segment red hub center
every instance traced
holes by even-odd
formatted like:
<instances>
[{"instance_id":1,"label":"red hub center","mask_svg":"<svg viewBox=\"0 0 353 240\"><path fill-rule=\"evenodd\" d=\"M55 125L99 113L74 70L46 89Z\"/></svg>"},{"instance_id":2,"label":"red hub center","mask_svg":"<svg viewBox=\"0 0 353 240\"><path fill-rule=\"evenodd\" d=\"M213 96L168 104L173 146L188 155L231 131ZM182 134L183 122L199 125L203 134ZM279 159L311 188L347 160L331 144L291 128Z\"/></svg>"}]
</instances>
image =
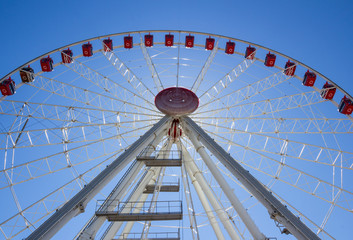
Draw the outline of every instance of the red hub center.
<instances>
[{"instance_id":1,"label":"red hub center","mask_svg":"<svg viewBox=\"0 0 353 240\"><path fill-rule=\"evenodd\" d=\"M195 93L187 89L178 87L172 87L163 90L156 95L155 100L155 104L158 109L162 112L169 115L176 116L186 115L191 113L195 111L199 104L199 100Z\"/></svg>"}]
</instances>

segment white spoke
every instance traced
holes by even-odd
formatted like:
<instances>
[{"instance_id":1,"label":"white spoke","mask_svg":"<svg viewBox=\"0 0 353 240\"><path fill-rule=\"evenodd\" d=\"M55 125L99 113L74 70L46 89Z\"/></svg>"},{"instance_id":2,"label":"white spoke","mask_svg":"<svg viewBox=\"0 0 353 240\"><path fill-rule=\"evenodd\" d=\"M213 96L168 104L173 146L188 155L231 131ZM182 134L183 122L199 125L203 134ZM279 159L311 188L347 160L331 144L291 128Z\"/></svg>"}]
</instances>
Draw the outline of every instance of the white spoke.
<instances>
[{"instance_id":1,"label":"white spoke","mask_svg":"<svg viewBox=\"0 0 353 240\"><path fill-rule=\"evenodd\" d=\"M205 104L207 104L213 101L224 89L228 88L231 83L233 82L244 72L255 62L255 58L253 59L249 59L245 58L242 62L235 67L228 73L214 84L206 91L200 97L200 101ZM247 88L251 89L250 84ZM200 108L204 106L202 105L201 104Z\"/></svg>"},{"instance_id":2,"label":"white spoke","mask_svg":"<svg viewBox=\"0 0 353 240\"><path fill-rule=\"evenodd\" d=\"M255 117L293 109L300 108L321 103L327 101L327 100L321 98L321 96L315 91L310 92L302 93L277 98L269 99L264 100L240 105L220 106L219 108L215 108L215 110L209 110L202 112L198 112L193 115L204 114L214 112L219 114L222 111L231 111L233 117L240 117L244 116L251 117Z\"/></svg>"},{"instance_id":3,"label":"white spoke","mask_svg":"<svg viewBox=\"0 0 353 240\"><path fill-rule=\"evenodd\" d=\"M143 41L141 34L140 35L140 39L141 41L140 46L145 59L147 64L149 68L153 79L156 87L158 91L159 92L164 89L163 85L159 77L159 76L158 72L157 72L154 64Z\"/></svg>"},{"instance_id":4,"label":"white spoke","mask_svg":"<svg viewBox=\"0 0 353 240\"><path fill-rule=\"evenodd\" d=\"M115 68L126 80L139 94L140 96L145 98L146 99L153 99L155 95L153 93L141 80L141 79L137 77L127 65L120 59L118 57L114 51L110 51L110 52L102 50L102 53L106 58Z\"/></svg>"},{"instance_id":5,"label":"white spoke","mask_svg":"<svg viewBox=\"0 0 353 240\"><path fill-rule=\"evenodd\" d=\"M133 93L129 90L116 82L96 71L90 68L84 64L76 60L75 60L70 64L66 64L64 65L72 70L82 77L86 79L105 91L110 93L116 98L120 98L120 96L123 96L125 92L129 92L132 96L136 94ZM143 95L135 95L139 98L147 103L152 106L154 106L154 104L141 96Z\"/></svg>"},{"instance_id":6,"label":"white spoke","mask_svg":"<svg viewBox=\"0 0 353 240\"><path fill-rule=\"evenodd\" d=\"M214 57L215 57L218 50L218 45L219 39L218 39L213 49L209 55L200 72L196 79L191 88L191 92L192 91L196 93L198 90L207 72L213 61Z\"/></svg>"},{"instance_id":7,"label":"white spoke","mask_svg":"<svg viewBox=\"0 0 353 240\"><path fill-rule=\"evenodd\" d=\"M263 79L261 79L242 88L236 90L221 97L217 98L215 97L220 94L222 90L228 87L230 83L235 80L234 78L232 81L226 82L221 81L217 84L221 86L215 85L207 91L200 97L201 100L204 104L200 106L200 108L204 107L216 101L224 100L228 102L230 101L234 104L238 104L243 101L274 87L286 81L292 77L284 75L283 70ZM241 63L248 67L255 61L253 60L249 60L245 59L243 63ZM247 70L240 67L243 65L239 65L239 68L243 71ZM224 81L232 77L223 77ZM208 101L204 98L201 97L206 96L209 98ZM236 77L240 76L237 73ZM247 60L250 63L246 63Z\"/></svg>"}]
</instances>

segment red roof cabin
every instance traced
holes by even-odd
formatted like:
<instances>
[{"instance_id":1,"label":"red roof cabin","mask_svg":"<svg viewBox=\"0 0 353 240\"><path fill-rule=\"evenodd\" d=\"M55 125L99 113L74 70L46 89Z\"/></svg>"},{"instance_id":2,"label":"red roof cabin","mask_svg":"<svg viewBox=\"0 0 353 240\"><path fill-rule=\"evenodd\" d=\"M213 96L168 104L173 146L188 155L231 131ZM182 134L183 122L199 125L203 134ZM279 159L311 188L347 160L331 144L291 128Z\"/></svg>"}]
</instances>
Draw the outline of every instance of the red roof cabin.
<instances>
[{"instance_id":1,"label":"red roof cabin","mask_svg":"<svg viewBox=\"0 0 353 240\"><path fill-rule=\"evenodd\" d=\"M87 44L83 44L82 47L83 56L86 57L91 57L93 54L93 49L92 44L88 42Z\"/></svg>"},{"instance_id":2,"label":"red roof cabin","mask_svg":"<svg viewBox=\"0 0 353 240\"><path fill-rule=\"evenodd\" d=\"M296 64L294 62L290 62L290 60L288 60L285 65L285 67L284 71L285 75L289 76L293 76L295 72L296 68Z\"/></svg>"},{"instance_id":3,"label":"red roof cabin","mask_svg":"<svg viewBox=\"0 0 353 240\"><path fill-rule=\"evenodd\" d=\"M256 48L249 46L246 48L245 57L246 58L250 60L253 60L255 55Z\"/></svg>"},{"instance_id":4,"label":"red roof cabin","mask_svg":"<svg viewBox=\"0 0 353 240\"><path fill-rule=\"evenodd\" d=\"M133 37L131 36L125 36L124 39L124 48L129 49L133 48Z\"/></svg>"},{"instance_id":5,"label":"red roof cabin","mask_svg":"<svg viewBox=\"0 0 353 240\"><path fill-rule=\"evenodd\" d=\"M352 113L353 109L353 103L350 99L345 96L341 99L341 101L338 107L338 110L340 113L350 115Z\"/></svg>"},{"instance_id":6,"label":"red roof cabin","mask_svg":"<svg viewBox=\"0 0 353 240\"><path fill-rule=\"evenodd\" d=\"M168 34L166 35L165 36L165 46L169 47L173 46L174 40L174 35Z\"/></svg>"},{"instance_id":7,"label":"red roof cabin","mask_svg":"<svg viewBox=\"0 0 353 240\"><path fill-rule=\"evenodd\" d=\"M264 65L268 67L273 67L275 64L276 59L276 55L272 54L269 52L266 56L265 60Z\"/></svg>"},{"instance_id":8,"label":"red roof cabin","mask_svg":"<svg viewBox=\"0 0 353 240\"><path fill-rule=\"evenodd\" d=\"M225 53L229 54L233 54L234 52L235 47L235 43L230 41L226 43Z\"/></svg>"},{"instance_id":9,"label":"red roof cabin","mask_svg":"<svg viewBox=\"0 0 353 240\"><path fill-rule=\"evenodd\" d=\"M108 39L104 39L103 42L103 47L105 52L109 52L112 51L113 47L113 43L111 39L109 37Z\"/></svg>"},{"instance_id":10,"label":"red roof cabin","mask_svg":"<svg viewBox=\"0 0 353 240\"><path fill-rule=\"evenodd\" d=\"M49 55L48 57L44 58L43 58L40 60L41 68L43 72L51 72L53 69L53 62L52 57L51 59Z\"/></svg>"},{"instance_id":11,"label":"red roof cabin","mask_svg":"<svg viewBox=\"0 0 353 240\"><path fill-rule=\"evenodd\" d=\"M190 48L192 48L194 45L194 36L188 35L190 36L186 36L185 41L185 47Z\"/></svg>"},{"instance_id":12,"label":"red roof cabin","mask_svg":"<svg viewBox=\"0 0 353 240\"><path fill-rule=\"evenodd\" d=\"M315 83L316 79L316 74L307 70L307 71L304 76L303 80L303 84L304 86L308 86L312 87Z\"/></svg>"},{"instance_id":13,"label":"red roof cabin","mask_svg":"<svg viewBox=\"0 0 353 240\"><path fill-rule=\"evenodd\" d=\"M206 42L205 47L206 50L212 50L214 49L215 39L210 37L208 38L206 38Z\"/></svg>"},{"instance_id":14,"label":"red roof cabin","mask_svg":"<svg viewBox=\"0 0 353 240\"><path fill-rule=\"evenodd\" d=\"M15 83L11 78L11 77L7 79L0 83L0 89L3 96L9 96L14 94L16 89L15 87Z\"/></svg>"},{"instance_id":15,"label":"red roof cabin","mask_svg":"<svg viewBox=\"0 0 353 240\"><path fill-rule=\"evenodd\" d=\"M146 35L144 36L145 44L146 47L152 47L153 45L153 35L147 34L149 35Z\"/></svg>"},{"instance_id":16,"label":"red roof cabin","mask_svg":"<svg viewBox=\"0 0 353 240\"><path fill-rule=\"evenodd\" d=\"M330 100L333 99L334 95L335 95L336 89L334 86L335 85L329 84L331 83L326 82L323 87L321 92L321 96L322 98Z\"/></svg>"},{"instance_id":17,"label":"red roof cabin","mask_svg":"<svg viewBox=\"0 0 353 240\"><path fill-rule=\"evenodd\" d=\"M20 76L23 83L27 83L35 81L34 80L34 70L29 66L27 67L25 67L20 70Z\"/></svg>"},{"instance_id":18,"label":"red roof cabin","mask_svg":"<svg viewBox=\"0 0 353 240\"><path fill-rule=\"evenodd\" d=\"M72 58L73 54L72 50L68 49L67 50L63 50L61 53L62 61L64 64L68 64L72 62L73 60Z\"/></svg>"}]
</instances>

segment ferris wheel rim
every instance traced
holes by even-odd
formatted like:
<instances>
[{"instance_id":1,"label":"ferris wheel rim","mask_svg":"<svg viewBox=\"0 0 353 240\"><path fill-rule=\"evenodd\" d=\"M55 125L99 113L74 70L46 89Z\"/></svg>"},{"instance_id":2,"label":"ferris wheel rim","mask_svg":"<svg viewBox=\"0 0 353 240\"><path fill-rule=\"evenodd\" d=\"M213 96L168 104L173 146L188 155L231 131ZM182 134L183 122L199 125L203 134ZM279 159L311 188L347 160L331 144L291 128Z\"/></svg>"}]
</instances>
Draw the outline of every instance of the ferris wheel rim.
<instances>
[{"instance_id":1,"label":"ferris wheel rim","mask_svg":"<svg viewBox=\"0 0 353 240\"><path fill-rule=\"evenodd\" d=\"M130 34L153 33L168 33L173 32L191 34L196 34L200 35L216 37L224 39L232 40L238 42L240 42L258 47L265 50L275 53L289 60L293 61L297 64L315 73L324 79L328 82L332 84L349 98L353 101L353 97L336 83L332 80L327 77L320 72L314 69L300 61L287 55L275 50L252 42L236 38L223 35L203 32L182 30L140 30L136 31L131 31L102 35L71 43L55 49L39 56L29 61L13 70L4 76L0 79L0 83L14 74L24 67L25 67L39 60L44 57L67 48L81 44L99 39L124 35ZM125 44L118 46L119 47L123 47Z\"/></svg>"}]
</instances>

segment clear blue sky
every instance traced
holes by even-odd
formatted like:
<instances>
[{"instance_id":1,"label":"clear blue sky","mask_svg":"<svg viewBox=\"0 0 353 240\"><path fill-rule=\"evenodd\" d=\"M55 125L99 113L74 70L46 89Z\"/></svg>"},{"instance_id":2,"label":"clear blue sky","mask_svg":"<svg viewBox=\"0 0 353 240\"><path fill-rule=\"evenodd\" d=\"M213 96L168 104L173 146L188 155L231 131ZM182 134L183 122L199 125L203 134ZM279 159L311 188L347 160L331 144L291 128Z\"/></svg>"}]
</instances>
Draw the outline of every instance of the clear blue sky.
<instances>
[{"instance_id":1,"label":"clear blue sky","mask_svg":"<svg viewBox=\"0 0 353 240\"><path fill-rule=\"evenodd\" d=\"M188 30L214 33L246 40L271 48L290 56L306 64L325 75L348 92L353 96L353 78L351 72L353 49L352 43L353 29L352 1L329 1L325 0L299 1L278 0L272 1L226 1L222 0L218 1L167 1L163 0L137 1L70 1L66 0L56 1L16 1L2 0L0 4L0 26L1 32L0 45L2 49L0 60L0 78L4 75L26 62L49 51L80 40L106 34L138 30L162 30L167 29L180 30Z\"/></svg>"}]
</instances>

